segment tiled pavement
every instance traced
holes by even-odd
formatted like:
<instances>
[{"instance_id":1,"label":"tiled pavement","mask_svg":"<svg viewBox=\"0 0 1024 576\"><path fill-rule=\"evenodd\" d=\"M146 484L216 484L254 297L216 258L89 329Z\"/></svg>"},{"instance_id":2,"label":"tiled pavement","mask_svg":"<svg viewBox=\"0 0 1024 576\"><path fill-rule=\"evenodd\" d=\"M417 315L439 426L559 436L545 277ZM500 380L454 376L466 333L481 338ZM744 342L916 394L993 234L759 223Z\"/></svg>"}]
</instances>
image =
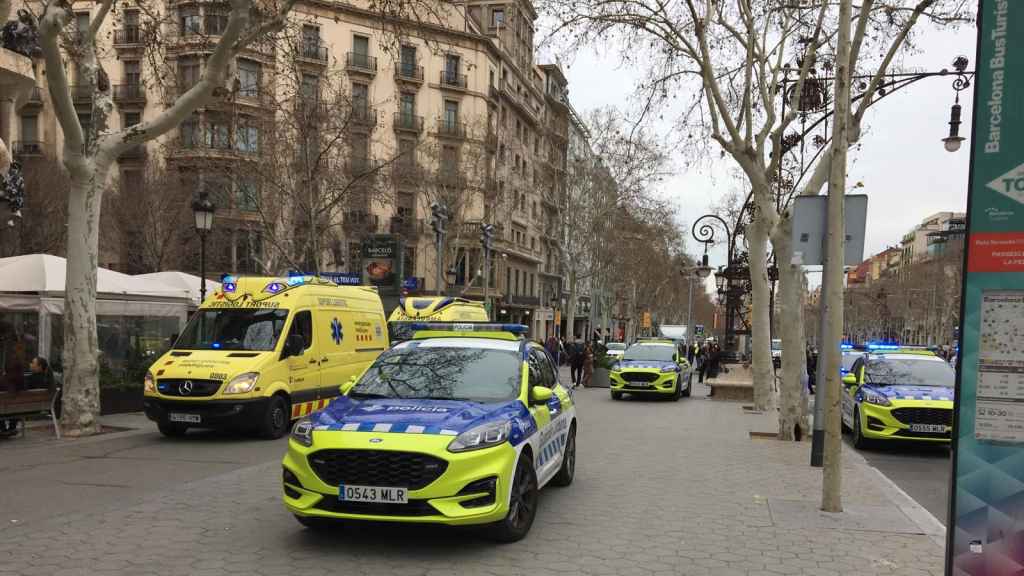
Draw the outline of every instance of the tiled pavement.
<instances>
[{"instance_id":1,"label":"tiled pavement","mask_svg":"<svg viewBox=\"0 0 1024 576\"><path fill-rule=\"evenodd\" d=\"M572 487L545 489L539 515L527 540L500 546L478 536L478 530L429 527L360 526L322 535L304 530L284 511L279 500L279 443L268 444L266 462L149 494L100 509L61 517L56 509L49 520L24 526L5 525L0 540L0 575L183 575L260 574L485 575L746 575L841 574L910 576L942 573L942 548L910 519L914 503L893 500L892 490L860 457L848 451L844 471L844 499L850 512L832 516L817 512L821 472L807 467L808 445L749 439L749 431L772 429L766 416L744 414L739 404L706 400L700 387L693 397L679 402L611 400L606 389L578 391L580 423L577 477Z\"/></svg>"}]
</instances>

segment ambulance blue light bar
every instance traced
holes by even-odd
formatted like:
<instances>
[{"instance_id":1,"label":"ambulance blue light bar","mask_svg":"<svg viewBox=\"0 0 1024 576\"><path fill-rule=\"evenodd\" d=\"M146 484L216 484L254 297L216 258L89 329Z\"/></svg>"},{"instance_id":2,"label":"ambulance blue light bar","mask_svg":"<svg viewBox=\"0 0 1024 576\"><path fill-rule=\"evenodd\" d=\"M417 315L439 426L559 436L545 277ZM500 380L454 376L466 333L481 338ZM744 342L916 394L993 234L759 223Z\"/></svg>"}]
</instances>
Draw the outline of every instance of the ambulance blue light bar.
<instances>
[{"instance_id":1,"label":"ambulance blue light bar","mask_svg":"<svg viewBox=\"0 0 1024 576\"><path fill-rule=\"evenodd\" d=\"M493 323L460 323L438 322L426 322L424 323L411 323L411 329L415 331L424 330L458 332L507 332L519 335L526 334L529 330L528 326L519 324Z\"/></svg>"}]
</instances>

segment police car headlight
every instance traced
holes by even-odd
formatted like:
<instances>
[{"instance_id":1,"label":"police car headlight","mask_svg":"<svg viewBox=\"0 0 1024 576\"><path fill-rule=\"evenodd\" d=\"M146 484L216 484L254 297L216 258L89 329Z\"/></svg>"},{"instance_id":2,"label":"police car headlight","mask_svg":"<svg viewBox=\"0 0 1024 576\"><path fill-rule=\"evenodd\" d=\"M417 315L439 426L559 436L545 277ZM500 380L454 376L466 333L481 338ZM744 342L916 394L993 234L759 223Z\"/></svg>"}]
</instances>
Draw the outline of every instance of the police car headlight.
<instances>
[{"instance_id":1,"label":"police car headlight","mask_svg":"<svg viewBox=\"0 0 1024 576\"><path fill-rule=\"evenodd\" d=\"M508 440L511 429L511 421L493 422L476 427L460 434L449 444L448 450L452 452L462 452L486 448L502 444Z\"/></svg>"},{"instance_id":2,"label":"police car headlight","mask_svg":"<svg viewBox=\"0 0 1024 576\"><path fill-rule=\"evenodd\" d=\"M313 424L311 419L307 417L297 422L294 426L291 433L291 439L306 447L310 447L313 442L312 434L313 430Z\"/></svg>"},{"instance_id":3,"label":"police car headlight","mask_svg":"<svg viewBox=\"0 0 1024 576\"><path fill-rule=\"evenodd\" d=\"M871 404L882 406L891 406L891 403L888 398L882 395L877 394L873 393L865 393L864 398L864 402Z\"/></svg>"},{"instance_id":4,"label":"police car headlight","mask_svg":"<svg viewBox=\"0 0 1024 576\"><path fill-rule=\"evenodd\" d=\"M254 388L258 380L259 372L247 372L239 375L232 379L225 388L223 394L241 394L251 392Z\"/></svg>"},{"instance_id":5,"label":"police car headlight","mask_svg":"<svg viewBox=\"0 0 1024 576\"><path fill-rule=\"evenodd\" d=\"M147 372L144 378L144 393L156 393L155 380L153 376L152 372L147 371Z\"/></svg>"},{"instance_id":6,"label":"police car headlight","mask_svg":"<svg viewBox=\"0 0 1024 576\"><path fill-rule=\"evenodd\" d=\"M677 372L679 368L675 367L663 367L661 370L662 373L670 373Z\"/></svg>"}]
</instances>

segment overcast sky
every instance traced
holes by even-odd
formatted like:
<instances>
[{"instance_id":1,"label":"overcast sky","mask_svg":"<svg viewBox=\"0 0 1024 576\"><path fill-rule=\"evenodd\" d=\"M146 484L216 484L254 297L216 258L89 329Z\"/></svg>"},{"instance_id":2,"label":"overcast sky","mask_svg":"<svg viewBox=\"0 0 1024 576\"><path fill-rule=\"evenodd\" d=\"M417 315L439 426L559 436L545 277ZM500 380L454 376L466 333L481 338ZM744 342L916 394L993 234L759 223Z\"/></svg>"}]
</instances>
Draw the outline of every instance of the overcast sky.
<instances>
[{"instance_id":1,"label":"overcast sky","mask_svg":"<svg viewBox=\"0 0 1024 576\"><path fill-rule=\"evenodd\" d=\"M928 216L940 211L966 211L970 140L956 153L945 152L941 140L948 133L948 117L953 100L952 77L937 77L924 80L891 95L872 107L866 118L866 130L860 150L850 150L849 183L863 182L869 203L865 258L900 242L902 235ZM637 71L619 68L616 56L582 52L563 59L573 106L583 114L593 108L612 105L628 109L628 101L638 77ZM696 218L708 212L733 181L729 176L733 163L728 159L715 162L708 168L680 172L658 191L679 206L680 224L685 227L690 253L697 254L700 248L690 237L689 227ZM926 24L918 40L921 52L908 56L906 66L929 70L949 69L955 56L964 55L971 59L970 69L974 68L976 31L972 25L953 31L936 29ZM969 138L973 108L970 90L960 95L965 117L960 134ZM724 263L724 250L715 250L711 257L713 266ZM667 130L667 121L659 129Z\"/></svg>"}]
</instances>

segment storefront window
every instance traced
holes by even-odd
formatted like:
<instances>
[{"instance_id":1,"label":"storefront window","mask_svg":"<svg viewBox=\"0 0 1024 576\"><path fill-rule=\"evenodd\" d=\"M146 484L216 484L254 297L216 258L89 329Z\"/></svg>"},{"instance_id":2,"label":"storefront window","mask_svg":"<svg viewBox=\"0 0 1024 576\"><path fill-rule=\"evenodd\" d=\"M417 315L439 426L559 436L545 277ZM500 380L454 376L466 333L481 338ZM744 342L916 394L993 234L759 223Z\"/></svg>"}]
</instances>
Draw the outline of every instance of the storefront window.
<instances>
[{"instance_id":1,"label":"storefront window","mask_svg":"<svg viewBox=\"0 0 1024 576\"><path fill-rule=\"evenodd\" d=\"M0 392L21 389L24 379L24 374L29 368L29 363L39 353L38 338L38 313L34 311L0 313Z\"/></svg>"}]
</instances>

